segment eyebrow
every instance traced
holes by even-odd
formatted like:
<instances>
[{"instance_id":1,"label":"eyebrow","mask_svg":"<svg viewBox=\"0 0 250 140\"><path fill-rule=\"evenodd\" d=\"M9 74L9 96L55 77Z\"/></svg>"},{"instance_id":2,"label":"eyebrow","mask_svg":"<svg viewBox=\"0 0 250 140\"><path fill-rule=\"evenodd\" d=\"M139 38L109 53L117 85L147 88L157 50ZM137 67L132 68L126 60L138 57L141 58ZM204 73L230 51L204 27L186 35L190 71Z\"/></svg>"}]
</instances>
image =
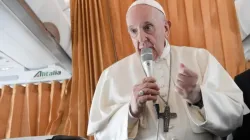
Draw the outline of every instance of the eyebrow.
<instances>
[{"instance_id":1,"label":"eyebrow","mask_svg":"<svg viewBox=\"0 0 250 140\"><path fill-rule=\"evenodd\" d=\"M132 26L134 25L132 25L128 26L129 29L134 27Z\"/></svg>"},{"instance_id":2,"label":"eyebrow","mask_svg":"<svg viewBox=\"0 0 250 140\"><path fill-rule=\"evenodd\" d=\"M145 21L143 24L143 25L148 24L154 25L153 24L153 23L149 21ZM129 25L128 28L133 28L134 26L133 25Z\"/></svg>"},{"instance_id":3,"label":"eyebrow","mask_svg":"<svg viewBox=\"0 0 250 140\"><path fill-rule=\"evenodd\" d=\"M147 21L145 22L143 23L145 24L154 24L151 22Z\"/></svg>"}]
</instances>

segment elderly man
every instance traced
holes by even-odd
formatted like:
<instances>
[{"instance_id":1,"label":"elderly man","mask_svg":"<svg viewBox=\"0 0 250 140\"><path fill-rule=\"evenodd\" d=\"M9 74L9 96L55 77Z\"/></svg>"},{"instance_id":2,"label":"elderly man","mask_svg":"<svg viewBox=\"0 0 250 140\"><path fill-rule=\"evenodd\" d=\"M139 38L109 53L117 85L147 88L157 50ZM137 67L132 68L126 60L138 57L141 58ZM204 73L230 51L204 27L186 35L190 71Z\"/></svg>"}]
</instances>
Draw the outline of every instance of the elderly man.
<instances>
[{"instance_id":1,"label":"elderly man","mask_svg":"<svg viewBox=\"0 0 250 140\"><path fill-rule=\"evenodd\" d=\"M165 18L165 13L160 4L153 0L137 0L128 9L126 19L129 33L133 42L136 52L106 69L102 74L97 85L91 108L88 130L88 135L94 135L97 140L124 140L128 139L147 140L210 140L228 135L235 129L242 125L242 116L249 111L245 106L241 90L236 85L229 75L212 55L207 50L188 47L176 47L169 44L167 40L170 32L171 23ZM154 73L153 77L146 77L143 70L140 59L140 55L143 48L152 48L153 52L154 66ZM159 106L159 112L156 111L154 104Z\"/></svg>"}]
</instances>

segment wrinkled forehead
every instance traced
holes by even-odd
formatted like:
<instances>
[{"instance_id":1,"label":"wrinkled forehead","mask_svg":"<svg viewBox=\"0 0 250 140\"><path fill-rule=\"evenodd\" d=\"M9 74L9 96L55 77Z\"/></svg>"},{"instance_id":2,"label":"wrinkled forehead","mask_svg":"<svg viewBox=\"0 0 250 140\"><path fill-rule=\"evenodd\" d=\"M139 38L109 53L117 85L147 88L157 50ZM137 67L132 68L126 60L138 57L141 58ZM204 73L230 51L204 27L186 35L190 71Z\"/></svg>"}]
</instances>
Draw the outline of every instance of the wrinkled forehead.
<instances>
[{"instance_id":1,"label":"wrinkled forehead","mask_svg":"<svg viewBox=\"0 0 250 140\"><path fill-rule=\"evenodd\" d=\"M153 7L147 5L141 4L142 5L137 5L131 8L127 13L126 17L127 25L129 26L133 25L137 25L141 24L145 22L157 22L158 19L159 21L159 14L161 14L163 15L160 11Z\"/></svg>"}]
</instances>

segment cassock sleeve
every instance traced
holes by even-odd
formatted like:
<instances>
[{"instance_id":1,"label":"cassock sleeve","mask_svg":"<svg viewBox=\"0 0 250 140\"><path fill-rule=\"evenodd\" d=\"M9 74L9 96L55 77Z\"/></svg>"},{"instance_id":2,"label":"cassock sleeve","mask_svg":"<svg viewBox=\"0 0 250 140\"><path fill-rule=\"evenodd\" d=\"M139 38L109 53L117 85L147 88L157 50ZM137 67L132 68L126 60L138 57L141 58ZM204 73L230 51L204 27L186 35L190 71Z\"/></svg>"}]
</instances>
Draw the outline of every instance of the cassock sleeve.
<instances>
[{"instance_id":1,"label":"cassock sleeve","mask_svg":"<svg viewBox=\"0 0 250 140\"><path fill-rule=\"evenodd\" d=\"M224 137L231 133L233 130L242 125L243 118L243 114L249 113L249 109L246 106L243 100L243 96L242 92L234 82L230 75L226 71L214 57L209 52L204 49L199 49L196 54L197 58L198 65L199 65L202 78L200 85L204 107L201 109L192 106L186 105L188 112L189 116L194 123L198 126L218 136Z\"/></svg>"},{"instance_id":2,"label":"cassock sleeve","mask_svg":"<svg viewBox=\"0 0 250 140\"><path fill-rule=\"evenodd\" d=\"M88 127L87 135L94 135L95 139L100 140L126 140L130 138L134 138L136 136L138 129L139 121L135 118L131 117L129 114L129 108L130 94L128 94L128 96L121 97L117 96L116 89L115 91L114 83L113 79L109 77L107 73L108 73L106 69L102 74L98 82L92 102L92 105L90 111Z\"/></svg>"}]
</instances>

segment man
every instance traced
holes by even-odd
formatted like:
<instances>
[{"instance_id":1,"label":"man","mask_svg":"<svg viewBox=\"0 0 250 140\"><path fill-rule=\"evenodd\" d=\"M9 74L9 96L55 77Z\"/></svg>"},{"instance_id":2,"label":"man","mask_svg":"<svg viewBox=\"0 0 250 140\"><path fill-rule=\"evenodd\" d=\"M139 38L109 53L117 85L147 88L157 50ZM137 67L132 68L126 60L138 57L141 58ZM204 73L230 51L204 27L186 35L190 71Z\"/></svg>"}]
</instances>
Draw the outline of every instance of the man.
<instances>
[{"instance_id":1,"label":"man","mask_svg":"<svg viewBox=\"0 0 250 140\"><path fill-rule=\"evenodd\" d=\"M250 106L250 87L249 89L250 83L250 70L248 70L240 74L235 77L235 82L243 92L244 101L249 108ZM243 116L243 125L235 130L233 133L233 140L239 140L250 139L250 114L248 114Z\"/></svg>"},{"instance_id":2,"label":"man","mask_svg":"<svg viewBox=\"0 0 250 140\"><path fill-rule=\"evenodd\" d=\"M128 9L126 18L128 30L137 53L131 55L107 68L102 74L97 85L91 108L88 130L88 135L94 135L97 140L123 140L127 139L146 140L211 140L217 138L217 136L226 136L242 124L242 118L243 114L248 112L243 100L242 93L228 74L212 55L204 49L199 49L188 47L179 47L171 46L167 41L170 31L171 23L166 20L164 11L160 4L152 0L137 0ZM154 63L154 76L146 78L140 60L140 56L142 48L153 48ZM155 110L154 104L159 104L160 115L158 116Z\"/></svg>"}]
</instances>

